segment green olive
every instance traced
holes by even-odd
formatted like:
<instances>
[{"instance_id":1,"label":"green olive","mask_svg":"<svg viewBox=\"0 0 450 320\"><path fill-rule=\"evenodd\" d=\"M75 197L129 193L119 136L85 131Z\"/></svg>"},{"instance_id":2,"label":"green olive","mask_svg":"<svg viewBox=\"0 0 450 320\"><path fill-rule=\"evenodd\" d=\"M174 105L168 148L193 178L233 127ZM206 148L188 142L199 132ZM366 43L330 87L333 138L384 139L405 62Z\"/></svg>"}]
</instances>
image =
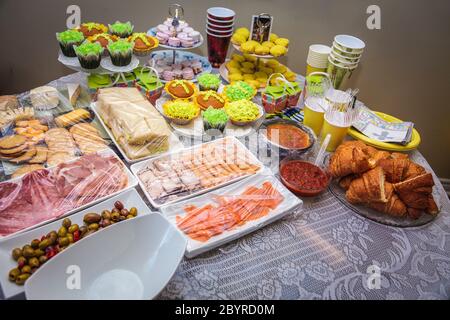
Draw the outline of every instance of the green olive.
<instances>
[{"instance_id":1,"label":"green olive","mask_svg":"<svg viewBox=\"0 0 450 320\"><path fill-rule=\"evenodd\" d=\"M86 226L81 226L79 230L80 230L80 236L83 237L83 236L87 231L88 233L88 230Z\"/></svg>"},{"instance_id":2,"label":"green olive","mask_svg":"<svg viewBox=\"0 0 450 320\"><path fill-rule=\"evenodd\" d=\"M34 255L35 257L39 257L45 254L45 253L44 251L40 249L37 249L34 251Z\"/></svg>"},{"instance_id":3,"label":"green olive","mask_svg":"<svg viewBox=\"0 0 450 320\"><path fill-rule=\"evenodd\" d=\"M92 230L97 231L99 228L99 224L97 223L92 223L88 225L88 230Z\"/></svg>"},{"instance_id":4,"label":"green olive","mask_svg":"<svg viewBox=\"0 0 450 320\"><path fill-rule=\"evenodd\" d=\"M67 230L71 225L72 224L70 219L69 218L65 218L62 223L62 226L66 228Z\"/></svg>"},{"instance_id":5,"label":"green olive","mask_svg":"<svg viewBox=\"0 0 450 320\"><path fill-rule=\"evenodd\" d=\"M111 220L115 222L118 222L120 220L120 216L119 212L112 212L111 216Z\"/></svg>"},{"instance_id":6,"label":"green olive","mask_svg":"<svg viewBox=\"0 0 450 320\"><path fill-rule=\"evenodd\" d=\"M13 249L12 254L13 259L17 261L20 256L22 256L22 249L18 248L14 248L16 249Z\"/></svg>"},{"instance_id":7,"label":"green olive","mask_svg":"<svg viewBox=\"0 0 450 320\"><path fill-rule=\"evenodd\" d=\"M32 268L36 268L39 267L40 263L39 265L39 261L38 258L34 257L30 259L28 263L30 264L28 265Z\"/></svg>"},{"instance_id":8,"label":"green olive","mask_svg":"<svg viewBox=\"0 0 450 320\"><path fill-rule=\"evenodd\" d=\"M102 217L98 214L94 213L89 213L85 215L83 219L84 223L86 223L88 225L95 223L96 223L100 222L101 218Z\"/></svg>"},{"instance_id":9,"label":"green olive","mask_svg":"<svg viewBox=\"0 0 450 320\"><path fill-rule=\"evenodd\" d=\"M51 232L47 235L50 240L50 244L53 244L51 245L55 244L58 237L58 235L56 231L53 231Z\"/></svg>"},{"instance_id":10,"label":"green olive","mask_svg":"<svg viewBox=\"0 0 450 320\"><path fill-rule=\"evenodd\" d=\"M27 259L25 257L21 256L22 257L19 257L17 261L19 266L21 265L25 265L27 263Z\"/></svg>"},{"instance_id":11,"label":"green olive","mask_svg":"<svg viewBox=\"0 0 450 320\"><path fill-rule=\"evenodd\" d=\"M137 216L138 212L136 207L132 207L129 211L129 213L135 217Z\"/></svg>"},{"instance_id":12,"label":"green olive","mask_svg":"<svg viewBox=\"0 0 450 320\"><path fill-rule=\"evenodd\" d=\"M25 249L30 248L32 249L33 248L29 245L25 245L22 247L22 251L25 251Z\"/></svg>"},{"instance_id":13,"label":"green olive","mask_svg":"<svg viewBox=\"0 0 450 320\"><path fill-rule=\"evenodd\" d=\"M58 236L61 237L65 237L67 233L67 228L63 226L59 228L58 232Z\"/></svg>"},{"instance_id":14,"label":"green olive","mask_svg":"<svg viewBox=\"0 0 450 320\"><path fill-rule=\"evenodd\" d=\"M66 235L65 237L60 237L58 240L58 244L61 246L59 247L64 247L69 245L70 243L70 241L68 237Z\"/></svg>"},{"instance_id":15,"label":"green olive","mask_svg":"<svg viewBox=\"0 0 450 320\"><path fill-rule=\"evenodd\" d=\"M47 257L44 255L43 255L39 257L39 262L41 265L45 263L47 261Z\"/></svg>"},{"instance_id":16,"label":"green olive","mask_svg":"<svg viewBox=\"0 0 450 320\"><path fill-rule=\"evenodd\" d=\"M72 234L73 233L78 230L79 230L79 228L78 224L74 224L72 225L68 228L68 232Z\"/></svg>"},{"instance_id":17,"label":"green olive","mask_svg":"<svg viewBox=\"0 0 450 320\"><path fill-rule=\"evenodd\" d=\"M123 209L121 210L120 211L120 215L125 217L129 215L129 211L127 209Z\"/></svg>"},{"instance_id":18,"label":"green olive","mask_svg":"<svg viewBox=\"0 0 450 320\"><path fill-rule=\"evenodd\" d=\"M22 267L21 272L24 273L31 273L31 267L30 265L26 265Z\"/></svg>"},{"instance_id":19,"label":"green olive","mask_svg":"<svg viewBox=\"0 0 450 320\"><path fill-rule=\"evenodd\" d=\"M23 285L25 282L30 276L30 274L28 273L24 273L20 274L17 278L15 282L18 285Z\"/></svg>"},{"instance_id":20,"label":"green olive","mask_svg":"<svg viewBox=\"0 0 450 320\"><path fill-rule=\"evenodd\" d=\"M35 249L39 247L40 240L36 239L34 239L33 241L32 239L31 246L34 250Z\"/></svg>"},{"instance_id":21,"label":"green olive","mask_svg":"<svg viewBox=\"0 0 450 320\"><path fill-rule=\"evenodd\" d=\"M66 237L69 239L69 244L72 244L74 241L73 235L70 233L68 233Z\"/></svg>"},{"instance_id":22,"label":"green olive","mask_svg":"<svg viewBox=\"0 0 450 320\"><path fill-rule=\"evenodd\" d=\"M103 210L101 215L103 219L110 219L111 217L111 212L108 210Z\"/></svg>"},{"instance_id":23,"label":"green olive","mask_svg":"<svg viewBox=\"0 0 450 320\"><path fill-rule=\"evenodd\" d=\"M21 273L19 269L17 268L13 268L15 269L10 270L9 275L9 279L10 281L14 282Z\"/></svg>"},{"instance_id":24,"label":"green olive","mask_svg":"<svg viewBox=\"0 0 450 320\"><path fill-rule=\"evenodd\" d=\"M45 239L41 241L39 245L39 249L43 250L47 248L47 247L51 245L51 240L49 239Z\"/></svg>"},{"instance_id":25,"label":"green olive","mask_svg":"<svg viewBox=\"0 0 450 320\"><path fill-rule=\"evenodd\" d=\"M130 215L127 216L126 219L130 219L134 218L134 216L130 214Z\"/></svg>"},{"instance_id":26,"label":"green olive","mask_svg":"<svg viewBox=\"0 0 450 320\"><path fill-rule=\"evenodd\" d=\"M23 256L27 258L34 257L35 254L33 249L30 247L28 247L23 250Z\"/></svg>"},{"instance_id":27,"label":"green olive","mask_svg":"<svg viewBox=\"0 0 450 320\"><path fill-rule=\"evenodd\" d=\"M112 224L111 220L107 219L103 219L101 223L101 226L104 228L110 226Z\"/></svg>"}]
</instances>

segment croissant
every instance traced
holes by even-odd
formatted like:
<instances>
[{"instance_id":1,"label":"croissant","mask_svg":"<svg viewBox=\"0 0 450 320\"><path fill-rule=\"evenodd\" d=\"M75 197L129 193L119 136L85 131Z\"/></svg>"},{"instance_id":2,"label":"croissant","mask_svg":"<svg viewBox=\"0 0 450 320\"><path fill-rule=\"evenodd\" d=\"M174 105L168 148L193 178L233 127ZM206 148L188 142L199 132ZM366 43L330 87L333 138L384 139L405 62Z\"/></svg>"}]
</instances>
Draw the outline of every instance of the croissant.
<instances>
[{"instance_id":1,"label":"croissant","mask_svg":"<svg viewBox=\"0 0 450 320\"><path fill-rule=\"evenodd\" d=\"M359 178L354 179L351 183L346 193L346 197L349 202L353 204L366 204L372 202L387 202L384 186L385 184L385 178L383 170L381 167L376 167L365 173Z\"/></svg>"},{"instance_id":2,"label":"croissant","mask_svg":"<svg viewBox=\"0 0 450 320\"><path fill-rule=\"evenodd\" d=\"M407 208L403 201L399 198L395 192L392 184L386 181L384 185L385 194L387 201L386 203L378 202L370 202L366 204L369 207L378 211L397 217L404 217L407 213Z\"/></svg>"},{"instance_id":3,"label":"croissant","mask_svg":"<svg viewBox=\"0 0 450 320\"><path fill-rule=\"evenodd\" d=\"M414 162L410 161L409 165L404 175L404 179L407 180L416 177L425 173L426 173L426 170L421 166Z\"/></svg>"},{"instance_id":4,"label":"croissant","mask_svg":"<svg viewBox=\"0 0 450 320\"><path fill-rule=\"evenodd\" d=\"M375 164L375 166L378 165L379 161L383 159L387 159L389 158L391 154L389 152L385 151L381 151L371 146L365 146L365 148L363 148L363 151L370 156L370 157Z\"/></svg>"},{"instance_id":5,"label":"croissant","mask_svg":"<svg viewBox=\"0 0 450 320\"><path fill-rule=\"evenodd\" d=\"M347 190L350 186L351 182L355 179L358 178L358 175L352 174L341 178L339 181L339 185L342 189Z\"/></svg>"},{"instance_id":6,"label":"croissant","mask_svg":"<svg viewBox=\"0 0 450 320\"><path fill-rule=\"evenodd\" d=\"M391 183L395 183L403 181L406 172L411 162L407 159L397 158L392 159L384 159L380 160L378 164L382 167L385 173L386 177L386 181Z\"/></svg>"},{"instance_id":7,"label":"croissant","mask_svg":"<svg viewBox=\"0 0 450 320\"><path fill-rule=\"evenodd\" d=\"M394 153L391 153L390 157L393 159L407 159L409 158L408 154L396 152L392 152Z\"/></svg>"},{"instance_id":8,"label":"croissant","mask_svg":"<svg viewBox=\"0 0 450 320\"><path fill-rule=\"evenodd\" d=\"M429 194L428 199L428 206L426 210L428 214L430 214L434 216L438 214L439 213L439 209L434 199L433 195Z\"/></svg>"},{"instance_id":9,"label":"croissant","mask_svg":"<svg viewBox=\"0 0 450 320\"><path fill-rule=\"evenodd\" d=\"M416 209L426 209L430 206L429 197L431 193L434 182L431 173L426 173L419 176L394 184L394 189L398 194L400 198L408 207Z\"/></svg>"},{"instance_id":10,"label":"croissant","mask_svg":"<svg viewBox=\"0 0 450 320\"><path fill-rule=\"evenodd\" d=\"M341 145L336 149L335 153L331 156L329 168L331 175L335 178L343 177L355 173L362 173L372 169L375 165L374 161L360 148L358 147L356 143L349 144L348 142Z\"/></svg>"}]
</instances>

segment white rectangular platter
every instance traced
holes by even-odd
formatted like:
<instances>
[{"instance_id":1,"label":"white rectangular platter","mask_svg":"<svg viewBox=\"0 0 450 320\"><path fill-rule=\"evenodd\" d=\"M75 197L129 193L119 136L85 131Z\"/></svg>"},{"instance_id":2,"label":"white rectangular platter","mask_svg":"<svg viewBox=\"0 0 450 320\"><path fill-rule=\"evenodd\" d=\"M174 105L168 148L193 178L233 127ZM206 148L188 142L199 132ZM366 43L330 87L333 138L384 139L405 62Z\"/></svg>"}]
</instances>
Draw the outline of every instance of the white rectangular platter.
<instances>
[{"instance_id":1,"label":"white rectangular platter","mask_svg":"<svg viewBox=\"0 0 450 320\"><path fill-rule=\"evenodd\" d=\"M122 155L125 160L128 164L132 164L161 155L161 153L144 157L137 159L130 159L117 141L109 128L103 120L100 114L97 109L95 101L89 106L93 111L104 129L119 151ZM172 132L169 138L169 152L175 152L184 148L183 144L180 141L176 135ZM162 153L165 154L167 153Z\"/></svg>"},{"instance_id":2,"label":"white rectangular platter","mask_svg":"<svg viewBox=\"0 0 450 320\"><path fill-rule=\"evenodd\" d=\"M253 153L249 150L237 139L233 137L227 137L219 139L207 143L201 144L172 153L159 156L151 159L147 161L143 161L138 163L131 166L131 170L136 177L144 193L154 208L160 208L185 199L193 197L235 182L248 177L248 175L241 176L230 180L224 183L208 188L201 189L193 192L187 195L171 200L166 201L162 204L158 203L152 198L143 182L141 180L138 175L139 171L144 168L149 164L165 157L175 156L184 153L193 153L199 148L204 145L215 143L219 143L223 140L227 139L232 142L236 144L238 148L245 152L246 156L248 156L249 160L252 164L258 165L260 168L257 173L262 171L264 169L264 165L257 159Z\"/></svg>"},{"instance_id":3,"label":"white rectangular platter","mask_svg":"<svg viewBox=\"0 0 450 320\"><path fill-rule=\"evenodd\" d=\"M0 243L18 234L35 228L46 224L61 218L69 216L76 212L84 209L95 204L105 200L122 192L135 187L138 183L137 179L115 153L110 149L108 148L98 152L98 154L107 155L112 155L120 161L123 165L123 169L126 173L128 180L128 185L123 189L85 204L75 209L68 211L62 215L56 218L50 219L36 224L11 234L7 236L1 237L0 235ZM13 179L6 181L9 183L13 183L16 181L20 181L24 176ZM67 162L68 163L75 161L77 159ZM51 169L52 168L46 168Z\"/></svg>"},{"instance_id":4,"label":"white rectangular platter","mask_svg":"<svg viewBox=\"0 0 450 320\"><path fill-rule=\"evenodd\" d=\"M17 262L11 257L11 253L14 248L21 248L25 245L30 243L34 239L39 239L51 231L57 231L61 226L63 217L58 220L40 227L33 230L18 234L4 241L0 242L0 282L5 298L9 298L24 292L24 286L20 286L9 281L8 277L9 271L17 266ZM85 214L92 212L100 214L104 210L111 210L114 206L115 201L121 201L127 209L132 207L136 207L138 211L138 216L148 215L151 211L134 187L111 198L70 216L70 218L73 224L83 225L83 218ZM70 246L65 250L70 250L71 246L76 246L78 242ZM46 268L44 264L41 268ZM84 241L82 239L78 241Z\"/></svg>"},{"instance_id":5,"label":"white rectangular platter","mask_svg":"<svg viewBox=\"0 0 450 320\"><path fill-rule=\"evenodd\" d=\"M257 230L269 224L302 207L303 202L282 185L280 181L274 177L272 173L268 170L264 170L263 172L234 184L209 192L198 197L186 200L169 206L165 206L161 208L162 214L173 224L177 227L176 216L180 216L184 215L184 207L188 205L193 205L197 207L202 207L208 204L215 204L213 196L217 195L222 196L226 195L228 196L239 195L249 186L261 187L264 182L268 182L283 195L284 199L275 209L270 211L267 215L255 220L247 222L243 225L224 232L211 238L205 242L202 242L192 239L187 235L183 233L186 237L188 241L185 257L191 258L225 244Z\"/></svg>"}]
</instances>

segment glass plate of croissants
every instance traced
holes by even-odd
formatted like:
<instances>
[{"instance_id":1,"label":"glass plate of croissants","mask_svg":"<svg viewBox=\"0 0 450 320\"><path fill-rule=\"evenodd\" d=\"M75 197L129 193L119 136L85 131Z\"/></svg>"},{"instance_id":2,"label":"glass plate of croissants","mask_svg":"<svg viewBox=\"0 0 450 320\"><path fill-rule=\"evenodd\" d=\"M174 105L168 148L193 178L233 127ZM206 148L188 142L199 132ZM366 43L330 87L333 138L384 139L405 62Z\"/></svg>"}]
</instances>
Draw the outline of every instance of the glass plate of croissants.
<instances>
[{"instance_id":1,"label":"glass plate of croissants","mask_svg":"<svg viewBox=\"0 0 450 320\"><path fill-rule=\"evenodd\" d=\"M423 225L433 220L438 214L440 210L440 195L434 186L433 175L420 165L410 159L408 154L395 152L381 151L360 141L346 141L337 148L335 152L326 158L328 169L334 181L330 184L330 190L342 203L355 212L371 220L387 225L399 227L413 227Z\"/></svg>"}]
</instances>

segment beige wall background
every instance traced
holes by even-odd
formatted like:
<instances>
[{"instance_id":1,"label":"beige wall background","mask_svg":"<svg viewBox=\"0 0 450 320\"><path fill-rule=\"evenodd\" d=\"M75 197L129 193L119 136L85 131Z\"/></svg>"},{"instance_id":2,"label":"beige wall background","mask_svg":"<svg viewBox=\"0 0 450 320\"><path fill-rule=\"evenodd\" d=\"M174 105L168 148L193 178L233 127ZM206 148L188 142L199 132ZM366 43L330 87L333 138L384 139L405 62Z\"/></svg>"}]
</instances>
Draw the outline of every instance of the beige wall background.
<instances>
[{"instance_id":1,"label":"beige wall background","mask_svg":"<svg viewBox=\"0 0 450 320\"><path fill-rule=\"evenodd\" d=\"M373 109L389 113L402 119L415 122L423 141L420 148L439 176L450 178L449 158L450 154L450 107L449 103L450 49L450 0L276 0L258 0L198 1L176 0L184 6L186 19L195 28L203 32L207 7L219 5L234 9L237 13L237 26L249 26L251 15L263 12L271 13L274 17L273 31L291 39L289 56L281 59L297 72L304 73L308 45L315 43L331 44L334 35L343 33L358 36L366 42L366 49L360 66L348 84L352 87L360 88L359 98ZM167 13L167 5L174 1L140 0L129 1L119 0L43 0L36 1L14 0L0 0L0 26L2 42L0 53L0 94L18 93L72 72L56 61L58 47L54 33L65 29L67 5L76 4L81 7L82 21L112 22L116 20L132 20L137 31L145 31L163 21ZM366 26L366 8L374 3L381 7L382 30L368 30ZM206 55L206 45L197 51Z\"/></svg>"}]
</instances>

